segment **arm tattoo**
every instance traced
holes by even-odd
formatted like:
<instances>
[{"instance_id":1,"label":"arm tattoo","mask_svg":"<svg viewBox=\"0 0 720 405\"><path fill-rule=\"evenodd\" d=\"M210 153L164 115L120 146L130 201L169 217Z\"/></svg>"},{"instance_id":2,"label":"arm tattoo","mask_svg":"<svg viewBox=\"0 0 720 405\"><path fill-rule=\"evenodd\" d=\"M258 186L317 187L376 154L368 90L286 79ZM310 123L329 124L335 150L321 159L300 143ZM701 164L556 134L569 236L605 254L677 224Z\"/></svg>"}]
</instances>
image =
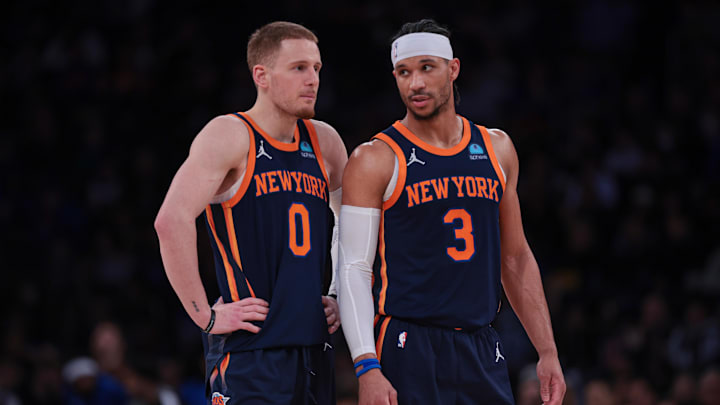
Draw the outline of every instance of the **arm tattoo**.
<instances>
[{"instance_id":1,"label":"arm tattoo","mask_svg":"<svg viewBox=\"0 0 720 405\"><path fill-rule=\"evenodd\" d=\"M199 312L199 309L195 301L192 301L192 303L194 307L196 312Z\"/></svg>"}]
</instances>

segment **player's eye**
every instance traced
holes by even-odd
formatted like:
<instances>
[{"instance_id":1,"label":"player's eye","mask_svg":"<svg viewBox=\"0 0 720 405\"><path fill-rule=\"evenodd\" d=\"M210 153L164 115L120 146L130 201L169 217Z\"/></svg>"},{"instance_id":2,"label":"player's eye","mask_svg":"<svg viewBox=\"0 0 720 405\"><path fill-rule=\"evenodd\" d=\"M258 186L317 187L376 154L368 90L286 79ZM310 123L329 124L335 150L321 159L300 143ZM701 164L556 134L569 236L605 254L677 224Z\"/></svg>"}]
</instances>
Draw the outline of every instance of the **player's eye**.
<instances>
[{"instance_id":1,"label":"player's eye","mask_svg":"<svg viewBox=\"0 0 720 405\"><path fill-rule=\"evenodd\" d=\"M429 65L425 64L427 65L423 65L423 69L424 71L428 71L432 70L433 66Z\"/></svg>"}]
</instances>

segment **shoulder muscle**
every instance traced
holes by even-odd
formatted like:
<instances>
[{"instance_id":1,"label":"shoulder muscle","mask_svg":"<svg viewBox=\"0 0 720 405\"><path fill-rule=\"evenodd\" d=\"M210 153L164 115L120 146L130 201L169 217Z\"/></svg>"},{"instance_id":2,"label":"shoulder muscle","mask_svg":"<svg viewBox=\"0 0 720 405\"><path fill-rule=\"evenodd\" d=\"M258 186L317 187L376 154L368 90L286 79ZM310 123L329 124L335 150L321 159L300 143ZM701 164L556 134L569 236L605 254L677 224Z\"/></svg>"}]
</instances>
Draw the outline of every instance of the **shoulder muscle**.
<instances>
[{"instance_id":1,"label":"shoulder muscle","mask_svg":"<svg viewBox=\"0 0 720 405\"><path fill-rule=\"evenodd\" d=\"M343 204L366 207L381 208L383 195L393 173L395 158L395 154L388 144L380 140L373 140L360 145L352 152L343 177Z\"/></svg>"},{"instance_id":2,"label":"shoulder muscle","mask_svg":"<svg viewBox=\"0 0 720 405\"><path fill-rule=\"evenodd\" d=\"M315 128L322 154L330 179L330 189L334 190L341 186L343 171L347 162L347 150L342 139L336 130L330 125L322 121L312 120L311 121Z\"/></svg>"}]
</instances>

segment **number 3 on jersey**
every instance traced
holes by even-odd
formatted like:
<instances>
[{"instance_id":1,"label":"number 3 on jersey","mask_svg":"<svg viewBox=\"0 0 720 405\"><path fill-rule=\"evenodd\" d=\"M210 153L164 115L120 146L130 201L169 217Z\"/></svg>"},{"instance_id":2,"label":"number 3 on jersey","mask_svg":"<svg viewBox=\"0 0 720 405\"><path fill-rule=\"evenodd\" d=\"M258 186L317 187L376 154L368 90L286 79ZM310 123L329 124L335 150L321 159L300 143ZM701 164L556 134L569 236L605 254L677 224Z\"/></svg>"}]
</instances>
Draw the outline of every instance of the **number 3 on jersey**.
<instances>
[{"instance_id":1,"label":"number 3 on jersey","mask_svg":"<svg viewBox=\"0 0 720 405\"><path fill-rule=\"evenodd\" d=\"M289 213L289 247L295 256L306 256L311 249L310 232L310 226L309 213L306 207L300 203L294 203L290 206ZM300 226L302 236L299 244L298 242L298 221Z\"/></svg>"},{"instance_id":2,"label":"number 3 on jersey","mask_svg":"<svg viewBox=\"0 0 720 405\"><path fill-rule=\"evenodd\" d=\"M465 246L463 250L459 250L455 247L447 247L447 254L455 261L467 261L474 255L475 249L471 215L465 209L452 209L447 212L443 218L444 224L455 224L457 220L461 223L454 230L455 239L464 241Z\"/></svg>"}]
</instances>

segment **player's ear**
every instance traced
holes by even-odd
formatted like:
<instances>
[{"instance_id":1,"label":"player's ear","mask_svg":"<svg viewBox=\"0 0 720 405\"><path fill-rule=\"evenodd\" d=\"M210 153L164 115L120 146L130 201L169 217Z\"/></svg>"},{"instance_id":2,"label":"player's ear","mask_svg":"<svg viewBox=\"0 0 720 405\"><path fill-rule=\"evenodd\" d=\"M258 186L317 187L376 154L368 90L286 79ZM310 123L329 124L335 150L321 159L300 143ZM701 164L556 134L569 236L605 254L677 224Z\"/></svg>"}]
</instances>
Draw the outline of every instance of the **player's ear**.
<instances>
[{"instance_id":1,"label":"player's ear","mask_svg":"<svg viewBox=\"0 0 720 405\"><path fill-rule=\"evenodd\" d=\"M460 62L458 58L454 58L448 62L448 66L450 71L450 79L454 81L459 76L460 66Z\"/></svg>"},{"instance_id":2,"label":"player's ear","mask_svg":"<svg viewBox=\"0 0 720 405\"><path fill-rule=\"evenodd\" d=\"M268 72L265 66L259 64L254 66L253 65L252 74L253 80L258 88L267 88L269 84Z\"/></svg>"}]
</instances>

